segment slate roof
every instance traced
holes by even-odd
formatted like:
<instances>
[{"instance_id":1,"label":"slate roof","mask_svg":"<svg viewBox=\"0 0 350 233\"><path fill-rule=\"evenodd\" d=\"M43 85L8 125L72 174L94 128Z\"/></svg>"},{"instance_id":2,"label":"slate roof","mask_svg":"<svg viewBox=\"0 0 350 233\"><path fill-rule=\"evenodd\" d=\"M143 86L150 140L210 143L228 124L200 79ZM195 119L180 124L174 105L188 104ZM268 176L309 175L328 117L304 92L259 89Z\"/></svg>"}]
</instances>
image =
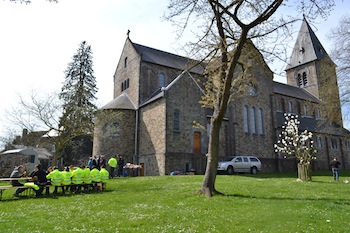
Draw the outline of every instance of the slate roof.
<instances>
[{"instance_id":1,"label":"slate roof","mask_svg":"<svg viewBox=\"0 0 350 233\"><path fill-rule=\"evenodd\" d=\"M53 154L49 152L46 148L34 148L32 149L38 153L38 159L44 159L48 160L52 158L53 158Z\"/></svg>"},{"instance_id":2,"label":"slate roof","mask_svg":"<svg viewBox=\"0 0 350 233\"><path fill-rule=\"evenodd\" d=\"M19 149L14 149L5 151L0 154L16 154L31 155L35 155L38 153L32 149L28 148L23 148Z\"/></svg>"},{"instance_id":3,"label":"slate roof","mask_svg":"<svg viewBox=\"0 0 350 233\"><path fill-rule=\"evenodd\" d=\"M316 119L312 117L306 116L299 116L298 120L300 121L299 128L298 126L300 132L306 130L311 132L315 132L332 135L337 136L348 136L350 132L344 128L339 126L334 126L324 124L321 120ZM281 128L285 123L285 117L283 112L276 112L276 124L277 128Z\"/></svg>"},{"instance_id":4,"label":"slate roof","mask_svg":"<svg viewBox=\"0 0 350 233\"><path fill-rule=\"evenodd\" d=\"M280 94L292 97L301 99L318 103L322 102L317 98L305 90L301 88L294 86L277 82L274 82L274 93Z\"/></svg>"},{"instance_id":5,"label":"slate roof","mask_svg":"<svg viewBox=\"0 0 350 233\"><path fill-rule=\"evenodd\" d=\"M170 53L142 45L134 43L133 44L133 45L136 50L141 56L142 60L147 62L164 66L181 70L187 69L194 65L198 63L199 62L182 56L181 56ZM204 67L201 65L197 65L190 70L192 73L202 74L204 73Z\"/></svg>"},{"instance_id":6,"label":"slate roof","mask_svg":"<svg viewBox=\"0 0 350 233\"><path fill-rule=\"evenodd\" d=\"M285 70L288 70L295 67L312 61L317 60L324 58L327 54L325 50L308 23L305 18L304 18L295 44L288 64Z\"/></svg>"},{"instance_id":7,"label":"slate roof","mask_svg":"<svg viewBox=\"0 0 350 233\"><path fill-rule=\"evenodd\" d=\"M136 108L134 104L132 102L128 96L124 91L123 93L111 101L101 108L102 109L125 109L136 110Z\"/></svg>"}]
</instances>

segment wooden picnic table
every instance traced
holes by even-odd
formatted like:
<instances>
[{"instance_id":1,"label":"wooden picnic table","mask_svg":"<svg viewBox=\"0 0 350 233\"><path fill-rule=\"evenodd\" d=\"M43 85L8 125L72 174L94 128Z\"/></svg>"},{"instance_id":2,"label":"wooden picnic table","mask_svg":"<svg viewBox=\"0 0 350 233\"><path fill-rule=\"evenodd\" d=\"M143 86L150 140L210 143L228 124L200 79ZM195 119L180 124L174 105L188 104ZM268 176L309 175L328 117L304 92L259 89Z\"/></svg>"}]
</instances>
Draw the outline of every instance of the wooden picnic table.
<instances>
[{"instance_id":1,"label":"wooden picnic table","mask_svg":"<svg viewBox=\"0 0 350 233\"><path fill-rule=\"evenodd\" d=\"M0 178L0 181L12 181L16 180L21 181L19 180L27 181L32 179L32 177L19 177L13 178L7 177L9 178ZM11 186L0 186L0 201L2 200L2 196L4 191L11 188L28 188L24 186L15 186L9 185Z\"/></svg>"},{"instance_id":2,"label":"wooden picnic table","mask_svg":"<svg viewBox=\"0 0 350 233\"><path fill-rule=\"evenodd\" d=\"M31 177L26 177L12 178L8 177L10 178L0 178L0 181L6 181L21 180L30 180L33 178Z\"/></svg>"}]
</instances>

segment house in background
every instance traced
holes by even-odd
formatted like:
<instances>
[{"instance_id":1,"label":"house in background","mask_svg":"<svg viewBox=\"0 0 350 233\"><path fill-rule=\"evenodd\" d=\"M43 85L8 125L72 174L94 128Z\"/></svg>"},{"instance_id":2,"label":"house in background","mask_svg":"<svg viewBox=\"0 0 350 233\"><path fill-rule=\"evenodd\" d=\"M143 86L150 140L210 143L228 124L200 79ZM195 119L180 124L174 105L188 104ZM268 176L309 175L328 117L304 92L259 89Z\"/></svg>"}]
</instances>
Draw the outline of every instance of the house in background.
<instances>
[{"instance_id":1,"label":"house in background","mask_svg":"<svg viewBox=\"0 0 350 233\"><path fill-rule=\"evenodd\" d=\"M25 165L26 167L26 171L31 173L34 169L35 164L38 163L38 153L32 149L28 148L24 148L22 149L18 149L8 150L1 153L0 154L0 169L1 171L0 176L5 177L9 177L14 168L15 167L19 165Z\"/></svg>"},{"instance_id":2,"label":"house in background","mask_svg":"<svg viewBox=\"0 0 350 233\"><path fill-rule=\"evenodd\" d=\"M15 166L22 165L26 165L26 171L29 172L33 171L35 164L40 163L42 164L43 169L46 169L53 164L54 147L51 135L49 137L47 131L40 131L30 132L29 133L27 129L23 129L21 136L17 136L13 142L6 145L5 150L0 153L0 176L5 177L9 177Z\"/></svg>"},{"instance_id":3,"label":"house in background","mask_svg":"<svg viewBox=\"0 0 350 233\"><path fill-rule=\"evenodd\" d=\"M203 108L198 102L205 91L201 82L205 68L191 59L162 51L132 42L128 36L114 75L114 99L101 108L97 115L94 132L93 155L104 155L107 159L114 154L122 154L128 162L138 163L142 165L141 175L166 175L175 170L182 171L195 170L197 174L203 174L206 166L206 155L208 148L211 110ZM335 155L340 158L343 168L350 167L350 149L349 132L343 128L335 66L305 19L304 18L289 64L286 69L287 77L287 85L273 81L273 74L260 53L252 43L246 43L242 58L246 64L250 64L249 75L253 80L247 89L245 95L236 98L229 103L221 131L219 155L221 159L231 155L254 155L261 158L264 172L296 170L296 160L285 160L274 152L274 145L284 123L284 114L289 113L299 116L301 130L307 129L313 133L319 157L314 164L314 169L321 170L328 169L329 162ZM330 116L322 112L322 103L331 103L333 114L331 119L324 119ZM331 88L333 95L325 95L324 88ZM330 122L327 126L321 122Z\"/></svg>"}]
</instances>

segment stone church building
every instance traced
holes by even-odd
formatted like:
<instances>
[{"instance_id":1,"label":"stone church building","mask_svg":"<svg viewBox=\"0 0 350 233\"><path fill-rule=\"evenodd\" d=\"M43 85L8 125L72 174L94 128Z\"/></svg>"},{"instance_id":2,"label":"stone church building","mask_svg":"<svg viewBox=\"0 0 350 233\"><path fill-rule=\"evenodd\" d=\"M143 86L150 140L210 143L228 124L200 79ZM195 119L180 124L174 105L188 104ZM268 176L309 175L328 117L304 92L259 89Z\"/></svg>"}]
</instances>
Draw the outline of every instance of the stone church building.
<instances>
[{"instance_id":1,"label":"stone church building","mask_svg":"<svg viewBox=\"0 0 350 233\"><path fill-rule=\"evenodd\" d=\"M166 175L175 170L185 172L194 169L197 174L204 174L209 139L208 134L211 111L202 107L198 102L205 91L200 81L206 68L188 58L169 53L135 43L128 37L126 41L114 75L114 99L101 108L97 113L94 132L93 155L104 155L107 159L114 154L124 155L125 161L142 165L141 175ZM251 54L245 57L253 66L249 75L255 80L247 90L247 94L237 98L229 104L222 127L220 142L220 159L232 155L256 155L262 160L262 172L296 170L296 160L283 158L274 152L274 145L284 123L284 113L299 115L300 129L313 132L318 159L312 164L314 170L326 170L330 161L337 155L344 169L349 168L350 141L348 140L349 132L343 128L335 66L306 20L303 20L288 66L286 67L287 85L273 81L273 74L254 45L248 43L244 51ZM329 114L324 114L321 105L326 102L332 104L332 124L321 123ZM326 85L329 90L324 92Z\"/></svg>"}]
</instances>

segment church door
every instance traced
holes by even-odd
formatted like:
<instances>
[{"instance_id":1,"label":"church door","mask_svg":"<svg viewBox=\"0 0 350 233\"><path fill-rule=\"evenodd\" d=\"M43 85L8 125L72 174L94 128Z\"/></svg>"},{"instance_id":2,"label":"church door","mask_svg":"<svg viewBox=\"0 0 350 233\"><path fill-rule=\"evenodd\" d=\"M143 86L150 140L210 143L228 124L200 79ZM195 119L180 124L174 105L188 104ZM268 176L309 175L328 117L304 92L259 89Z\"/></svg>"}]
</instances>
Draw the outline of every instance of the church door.
<instances>
[{"instance_id":1,"label":"church door","mask_svg":"<svg viewBox=\"0 0 350 233\"><path fill-rule=\"evenodd\" d=\"M196 131L195 133L194 131L194 137L193 152L194 154L198 154L198 156L201 152L201 133Z\"/></svg>"}]
</instances>

